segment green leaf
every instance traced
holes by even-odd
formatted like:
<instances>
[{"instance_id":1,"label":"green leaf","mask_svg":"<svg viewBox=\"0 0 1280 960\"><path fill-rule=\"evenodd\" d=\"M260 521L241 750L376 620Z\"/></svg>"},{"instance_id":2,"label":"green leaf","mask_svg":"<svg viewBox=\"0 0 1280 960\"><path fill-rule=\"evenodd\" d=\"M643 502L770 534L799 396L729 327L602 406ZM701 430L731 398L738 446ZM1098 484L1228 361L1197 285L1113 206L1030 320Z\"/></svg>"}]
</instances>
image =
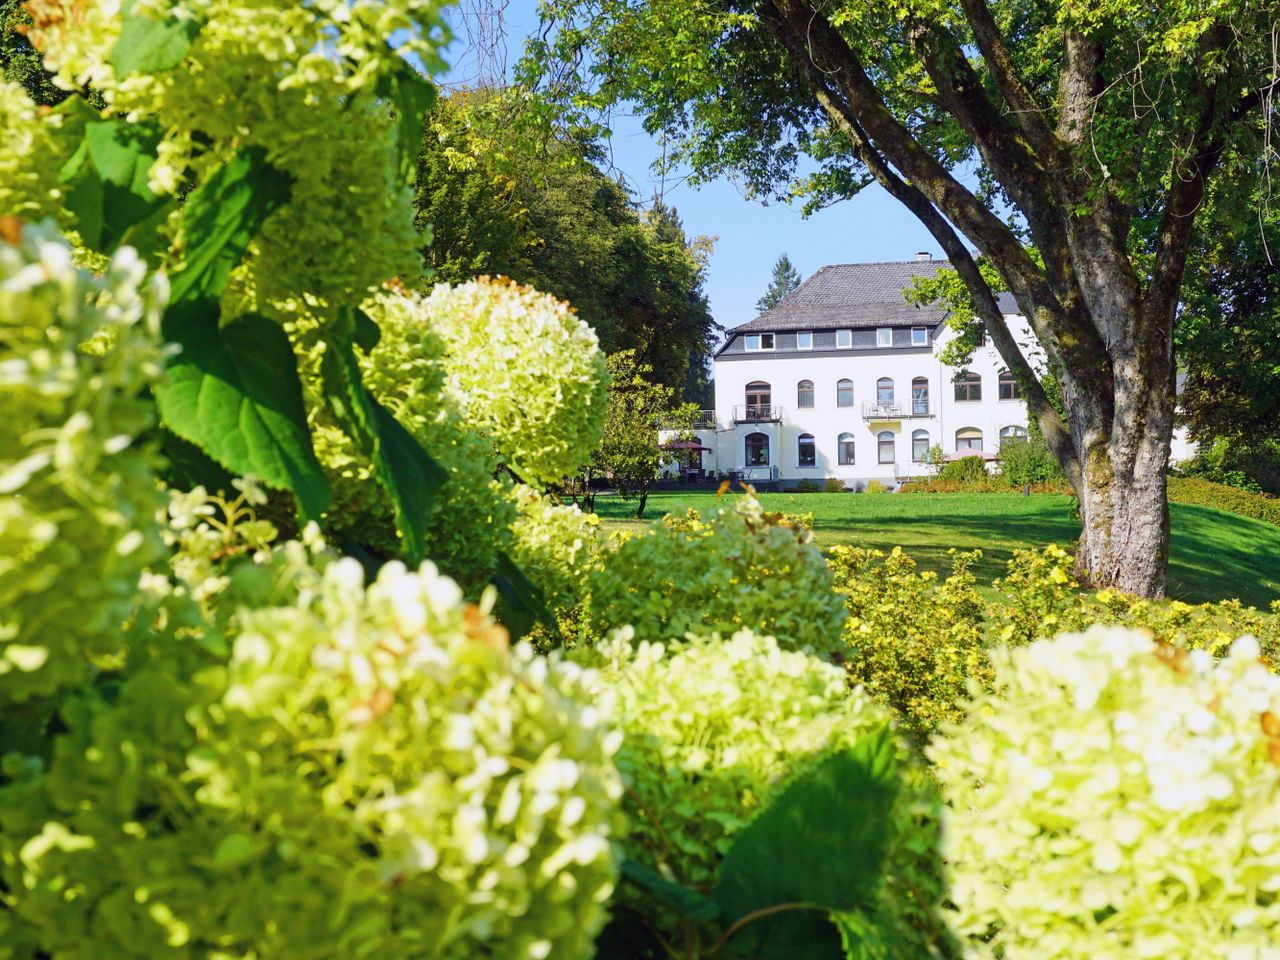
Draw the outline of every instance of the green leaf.
<instances>
[{"instance_id":1,"label":"green leaf","mask_svg":"<svg viewBox=\"0 0 1280 960\"><path fill-rule=\"evenodd\" d=\"M354 315L354 342L366 353L371 352L377 345L381 338L381 331L377 323L362 310L358 307L353 309Z\"/></svg>"},{"instance_id":2,"label":"green leaf","mask_svg":"<svg viewBox=\"0 0 1280 960\"><path fill-rule=\"evenodd\" d=\"M180 490L189 490L202 485L210 494L236 494L232 482L236 476L207 455L202 449L163 427L156 427L156 435L166 463L161 477L167 485Z\"/></svg>"},{"instance_id":3,"label":"green leaf","mask_svg":"<svg viewBox=\"0 0 1280 960\"><path fill-rule=\"evenodd\" d=\"M136 73L154 73L175 67L181 63L203 25L199 20L172 16L160 19L133 12L134 2L130 0L122 6L123 22L120 36L108 57L108 61L120 76Z\"/></svg>"},{"instance_id":4,"label":"green leaf","mask_svg":"<svg viewBox=\"0 0 1280 960\"><path fill-rule=\"evenodd\" d=\"M156 216L173 202L168 198L156 196L148 187L148 172L155 161L160 135L156 126L116 120L102 120L78 98L71 98L81 105L63 111L66 125L82 124L82 138L76 150L59 171L59 180L67 185L64 192L66 208L76 217L76 227L84 244L94 250L108 254L126 239L145 248L155 247L155 232L164 219Z\"/></svg>"},{"instance_id":5,"label":"green leaf","mask_svg":"<svg viewBox=\"0 0 1280 960\"><path fill-rule=\"evenodd\" d=\"M554 619L547 608L543 592L504 551L497 554L497 566L491 581L498 591L500 602L497 616L515 640L527 635L539 620L550 628L554 635L559 633Z\"/></svg>"},{"instance_id":6,"label":"green leaf","mask_svg":"<svg viewBox=\"0 0 1280 960\"><path fill-rule=\"evenodd\" d=\"M256 314L246 314L220 325L217 302L205 299L172 304L164 317L164 336L182 347L180 355L169 364L165 379L155 390L158 408L165 427L195 445L236 475L252 474L268 485L293 491L304 519L316 519L329 503L328 483L313 450L293 349L281 325Z\"/></svg>"},{"instance_id":7,"label":"green leaf","mask_svg":"<svg viewBox=\"0 0 1280 960\"><path fill-rule=\"evenodd\" d=\"M391 498L408 561L418 563L425 555L425 530L435 492L447 480L447 474L427 453L410 433L365 388L352 344L349 340L331 339L325 351L321 370L326 402L341 427L357 444L373 465L375 477Z\"/></svg>"},{"instance_id":8,"label":"green leaf","mask_svg":"<svg viewBox=\"0 0 1280 960\"><path fill-rule=\"evenodd\" d=\"M418 74L406 61L398 71L380 78L376 90L376 95L391 102L399 122L398 131L399 171L403 182L409 182L413 179L419 154L422 147L422 138L427 116L437 97L436 87Z\"/></svg>"},{"instance_id":9,"label":"green leaf","mask_svg":"<svg viewBox=\"0 0 1280 960\"><path fill-rule=\"evenodd\" d=\"M642 887L682 915L690 919L702 921L715 919L720 913L719 905L712 899L699 892L667 879L654 869L637 860L626 858L621 865L621 874L624 879Z\"/></svg>"},{"instance_id":10,"label":"green leaf","mask_svg":"<svg viewBox=\"0 0 1280 960\"><path fill-rule=\"evenodd\" d=\"M850 911L875 901L892 829L891 810L897 793L897 767L891 730L883 727L796 777L770 808L757 817L738 837L724 859L714 897L731 923L759 910L787 903L805 904L828 911ZM817 935L811 921L799 919L799 913L786 913L760 919L747 926L734 940L760 948L774 941L782 942L778 924L790 928L802 923Z\"/></svg>"},{"instance_id":11,"label":"green leaf","mask_svg":"<svg viewBox=\"0 0 1280 960\"><path fill-rule=\"evenodd\" d=\"M267 163L262 147L244 148L191 194L184 207L183 226L185 245L184 266L171 276L171 305L189 299L215 298L221 294L233 270L239 265L248 246L268 216L290 199L291 177Z\"/></svg>"}]
</instances>

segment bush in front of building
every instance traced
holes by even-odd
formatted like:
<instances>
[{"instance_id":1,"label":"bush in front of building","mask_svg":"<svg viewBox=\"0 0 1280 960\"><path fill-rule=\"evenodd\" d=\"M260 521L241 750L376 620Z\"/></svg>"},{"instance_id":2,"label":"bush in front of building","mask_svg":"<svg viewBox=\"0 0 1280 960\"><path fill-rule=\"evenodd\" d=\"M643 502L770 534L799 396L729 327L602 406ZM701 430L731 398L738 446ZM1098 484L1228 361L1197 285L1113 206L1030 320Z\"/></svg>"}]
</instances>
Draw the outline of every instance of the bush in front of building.
<instances>
[{"instance_id":1,"label":"bush in front of building","mask_svg":"<svg viewBox=\"0 0 1280 960\"><path fill-rule=\"evenodd\" d=\"M1010 486L1019 487L1030 484L1047 483L1065 483L1066 478L1056 458L1043 439L1006 439L1001 445L999 452L1000 472L999 477Z\"/></svg>"},{"instance_id":2,"label":"bush in front of building","mask_svg":"<svg viewBox=\"0 0 1280 960\"><path fill-rule=\"evenodd\" d=\"M836 477L829 477L824 482L824 492L831 493L841 493L846 492L844 481Z\"/></svg>"},{"instance_id":3,"label":"bush in front of building","mask_svg":"<svg viewBox=\"0 0 1280 960\"><path fill-rule=\"evenodd\" d=\"M991 479L986 469L985 461L981 455L974 454L964 456L946 463L941 469L938 479L945 483L982 483Z\"/></svg>"}]
</instances>

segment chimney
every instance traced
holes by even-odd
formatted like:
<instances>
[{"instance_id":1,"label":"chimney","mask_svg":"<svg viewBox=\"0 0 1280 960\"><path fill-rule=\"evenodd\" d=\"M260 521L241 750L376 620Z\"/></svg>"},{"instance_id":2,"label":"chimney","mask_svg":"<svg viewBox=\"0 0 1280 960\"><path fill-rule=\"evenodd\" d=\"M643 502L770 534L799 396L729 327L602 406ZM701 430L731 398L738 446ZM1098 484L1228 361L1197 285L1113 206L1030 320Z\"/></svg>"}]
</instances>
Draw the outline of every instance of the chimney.
<instances>
[{"instance_id":1,"label":"chimney","mask_svg":"<svg viewBox=\"0 0 1280 960\"><path fill-rule=\"evenodd\" d=\"M933 258L931 253L926 251L921 251L916 253L916 260L919 262L931 262Z\"/></svg>"}]
</instances>

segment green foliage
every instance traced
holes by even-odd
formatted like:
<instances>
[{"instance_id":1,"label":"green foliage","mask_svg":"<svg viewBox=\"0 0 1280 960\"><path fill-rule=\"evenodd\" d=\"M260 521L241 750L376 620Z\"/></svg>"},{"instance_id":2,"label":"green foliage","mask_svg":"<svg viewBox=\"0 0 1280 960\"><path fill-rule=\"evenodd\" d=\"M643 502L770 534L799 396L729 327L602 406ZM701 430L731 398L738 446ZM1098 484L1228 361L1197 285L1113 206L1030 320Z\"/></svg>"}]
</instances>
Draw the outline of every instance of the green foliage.
<instances>
[{"instance_id":1,"label":"green foliage","mask_svg":"<svg viewBox=\"0 0 1280 960\"><path fill-rule=\"evenodd\" d=\"M586 578L601 567L603 543L599 518L571 505L561 505L525 485L512 490L518 513L512 526L511 554L522 569L528 571L554 609L567 611L579 605L585 597Z\"/></svg>"},{"instance_id":2,"label":"green foliage","mask_svg":"<svg viewBox=\"0 0 1280 960\"><path fill-rule=\"evenodd\" d=\"M90 679L98 669L116 667L125 649L120 627L136 610L139 577L164 551L157 516L164 502L157 484L158 454L144 436L154 423L154 409L143 397L160 377L163 356L155 341L164 283L146 279L146 269L131 249L116 252L99 277L73 267L71 251L50 223L23 227L14 245L0 241L0 474L0 714L0 742L6 742L9 725L24 719L13 704L71 689Z\"/></svg>"},{"instance_id":3,"label":"green foliage","mask_svg":"<svg viewBox=\"0 0 1280 960\"><path fill-rule=\"evenodd\" d=\"M863 488L862 492L869 494L883 494L888 492L884 484L878 480L872 480L867 482Z\"/></svg>"},{"instance_id":4,"label":"green foliage","mask_svg":"<svg viewBox=\"0 0 1280 960\"><path fill-rule=\"evenodd\" d=\"M979 553L955 554L952 573L942 582L933 572L916 573L916 563L896 547L888 556L881 551L839 546L828 557L836 590L842 594L848 614L843 633L843 659L850 677L878 701L892 707L908 733L922 742L942 721L956 718L970 682L984 683L989 680L984 634L985 604L975 589L975 579L969 569Z\"/></svg>"},{"instance_id":5,"label":"green foliage","mask_svg":"<svg viewBox=\"0 0 1280 960\"><path fill-rule=\"evenodd\" d=\"M26 30L33 20L23 0L0 0L0 83L21 85L32 100L41 105L55 106L67 97L67 93L57 88L44 68L41 56L26 37Z\"/></svg>"},{"instance_id":6,"label":"green foliage","mask_svg":"<svg viewBox=\"0 0 1280 960\"><path fill-rule=\"evenodd\" d=\"M427 565L417 572L390 563L368 588L354 559L314 562L295 544L231 572L232 591L256 602L219 631L138 637L127 676L113 690L86 690L63 704L63 732L46 770L9 756L0 797L0 861L6 910L0 917L0 938L9 946L21 935L49 956L312 956L588 957L617 871L611 843L623 829L617 808L621 787L611 756L618 745L587 676L575 665L535 657L527 646L508 647L504 631L462 600L458 588Z\"/></svg>"},{"instance_id":7,"label":"green foliage","mask_svg":"<svg viewBox=\"0 0 1280 960\"><path fill-rule=\"evenodd\" d=\"M744 628L775 636L784 647L824 654L837 648L844 618L843 603L832 590L830 574L807 529L787 521L781 514L765 513L752 495L737 498L704 521L696 513L627 540L604 559L603 568L589 577L588 617L598 635L630 624L639 636L655 641L680 638L690 631L728 633Z\"/></svg>"},{"instance_id":8,"label":"green foliage","mask_svg":"<svg viewBox=\"0 0 1280 960\"><path fill-rule=\"evenodd\" d=\"M1170 476L1167 481L1169 497L1172 502L1199 504L1280 525L1280 499L1196 477L1182 477Z\"/></svg>"},{"instance_id":9,"label":"green foliage","mask_svg":"<svg viewBox=\"0 0 1280 960\"><path fill-rule=\"evenodd\" d=\"M999 450L1000 476L1009 486L1020 487L1029 484L1054 484L1065 485L1066 478L1056 458L1042 438L1026 439L1010 439L1002 442Z\"/></svg>"},{"instance_id":10,"label":"green foliage","mask_svg":"<svg viewBox=\"0 0 1280 960\"><path fill-rule=\"evenodd\" d=\"M756 312L763 313L771 309L800 285L801 279L800 275L792 265L786 253L782 253L774 265L769 285L764 294L756 304Z\"/></svg>"},{"instance_id":11,"label":"green foliage","mask_svg":"<svg viewBox=\"0 0 1280 960\"><path fill-rule=\"evenodd\" d=\"M930 753L950 804L947 850L956 923L976 957L1033 958L1264 956L1280 931L1275 905L1275 858L1280 842L1274 811L1275 758L1280 751L1280 680L1258 663L1258 643L1243 637L1217 665L1206 652L1188 654L1160 646L1143 632L1096 628L993 653L997 677L994 691L977 695L961 725L933 744Z\"/></svg>"},{"instance_id":12,"label":"green foliage","mask_svg":"<svg viewBox=\"0 0 1280 960\"><path fill-rule=\"evenodd\" d=\"M1193 457L1175 467L1176 475L1201 479L1255 493L1265 491L1273 495L1280 491L1280 440L1264 440L1252 444L1217 436L1210 442L1200 443Z\"/></svg>"},{"instance_id":13,"label":"green foliage","mask_svg":"<svg viewBox=\"0 0 1280 960\"><path fill-rule=\"evenodd\" d=\"M797 482L792 491L798 493L814 493L822 491L822 487L816 479L810 478L803 478Z\"/></svg>"},{"instance_id":14,"label":"green foliage","mask_svg":"<svg viewBox=\"0 0 1280 960\"><path fill-rule=\"evenodd\" d=\"M0 85L0 132L6 149L0 150L0 216L9 215L32 221L55 213L54 192L57 188L58 168L62 159L58 155L54 131L41 121L37 105L17 82L2 81Z\"/></svg>"},{"instance_id":15,"label":"green foliage","mask_svg":"<svg viewBox=\"0 0 1280 960\"><path fill-rule=\"evenodd\" d=\"M842 479L834 477L825 478L823 485L823 492L830 493L841 493L845 492L845 485Z\"/></svg>"},{"instance_id":16,"label":"green foliage","mask_svg":"<svg viewBox=\"0 0 1280 960\"><path fill-rule=\"evenodd\" d=\"M979 455L966 455L945 463L938 475L938 480L943 483L963 484L987 482L991 476L987 471L984 458Z\"/></svg>"},{"instance_id":17,"label":"green foliage","mask_svg":"<svg viewBox=\"0 0 1280 960\"><path fill-rule=\"evenodd\" d=\"M617 899L618 908L692 958L709 954L735 920L763 905L802 899L824 908L857 908L901 960L937 956L946 934L936 917L941 891L937 858L937 805L928 783L899 751L896 761L884 714L861 693L849 692L841 669L802 653L782 650L775 640L743 631L728 639L701 635L668 645L631 642L629 631L583 654L600 665L602 686L616 693L624 739L617 760L627 786L623 801L632 826L624 845L630 866ZM762 923L727 942L734 956L812 956L786 935L796 927ZM829 796L833 778L860 780L861 787ZM763 847L788 849L782 863L764 856ZM894 791L892 767L905 767L903 784ZM718 886L712 903L691 894ZM826 808L819 818L811 808L824 796ZM881 873L875 865L887 850L887 866ZM846 871L866 867L853 883ZM763 955L761 936L773 944Z\"/></svg>"}]
</instances>

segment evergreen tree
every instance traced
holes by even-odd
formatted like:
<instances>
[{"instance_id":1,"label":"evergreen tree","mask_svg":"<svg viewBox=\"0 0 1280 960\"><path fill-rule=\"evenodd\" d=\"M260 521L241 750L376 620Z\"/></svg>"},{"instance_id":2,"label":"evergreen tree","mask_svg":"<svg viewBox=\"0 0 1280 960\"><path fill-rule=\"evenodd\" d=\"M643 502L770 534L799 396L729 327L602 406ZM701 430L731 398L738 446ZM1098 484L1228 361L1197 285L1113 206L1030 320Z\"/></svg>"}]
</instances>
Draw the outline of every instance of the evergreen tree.
<instances>
[{"instance_id":1,"label":"evergreen tree","mask_svg":"<svg viewBox=\"0 0 1280 960\"><path fill-rule=\"evenodd\" d=\"M777 260L773 269L770 283L764 295L757 301L756 308L761 313L768 311L799 286L801 281L800 275L791 263L785 251Z\"/></svg>"}]
</instances>

